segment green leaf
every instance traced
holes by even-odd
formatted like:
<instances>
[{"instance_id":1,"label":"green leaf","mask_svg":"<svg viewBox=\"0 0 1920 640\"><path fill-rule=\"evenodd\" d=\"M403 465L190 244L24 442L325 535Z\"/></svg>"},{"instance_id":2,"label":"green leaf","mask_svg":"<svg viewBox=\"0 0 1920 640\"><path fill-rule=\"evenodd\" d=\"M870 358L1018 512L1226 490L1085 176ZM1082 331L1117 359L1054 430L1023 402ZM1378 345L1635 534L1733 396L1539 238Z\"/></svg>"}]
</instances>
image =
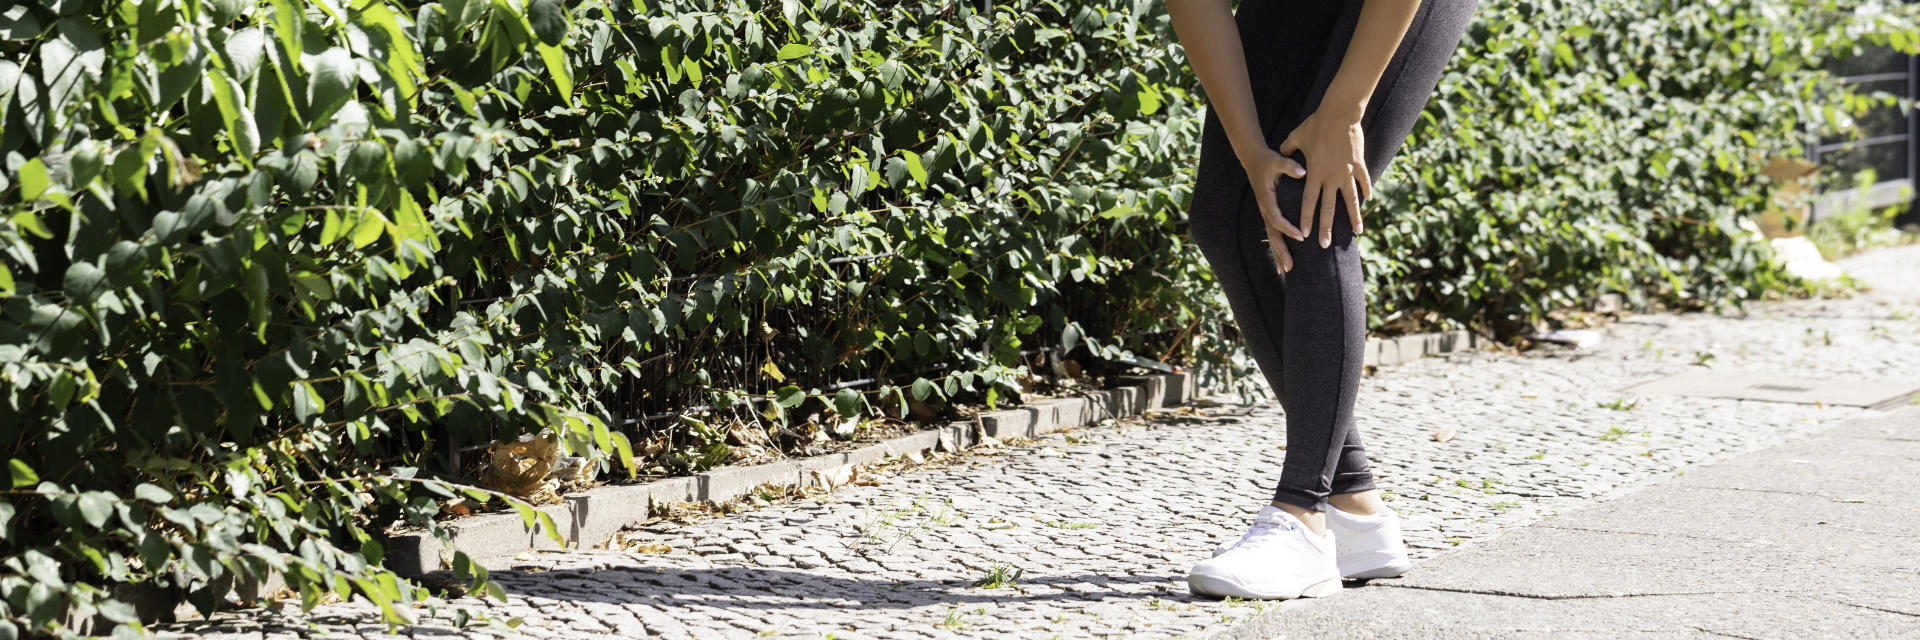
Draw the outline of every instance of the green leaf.
<instances>
[{"instance_id":1,"label":"green leaf","mask_svg":"<svg viewBox=\"0 0 1920 640\"><path fill-rule=\"evenodd\" d=\"M560 45L566 36L568 25L567 9L560 0L532 0L529 5L527 16L534 33L539 40L548 45Z\"/></svg>"},{"instance_id":2,"label":"green leaf","mask_svg":"<svg viewBox=\"0 0 1920 640\"><path fill-rule=\"evenodd\" d=\"M567 543L558 527L548 513L544 511L536 511L540 526L544 529L549 539L563 548L567 546Z\"/></svg>"},{"instance_id":3,"label":"green leaf","mask_svg":"<svg viewBox=\"0 0 1920 640\"><path fill-rule=\"evenodd\" d=\"M138 499L160 505L168 504L173 498L172 494L165 489L156 485L142 482L134 489L134 496Z\"/></svg>"},{"instance_id":4,"label":"green leaf","mask_svg":"<svg viewBox=\"0 0 1920 640\"><path fill-rule=\"evenodd\" d=\"M860 413L863 403L861 394L850 388L845 388L837 392L834 399L835 406L840 416L847 418L854 417Z\"/></svg>"},{"instance_id":5,"label":"green leaf","mask_svg":"<svg viewBox=\"0 0 1920 640\"><path fill-rule=\"evenodd\" d=\"M930 186L930 182L929 175L923 164L920 156L912 151L902 150L901 153L906 164L906 167L911 176L924 187Z\"/></svg>"},{"instance_id":6,"label":"green leaf","mask_svg":"<svg viewBox=\"0 0 1920 640\"><path fill-rule=\"evenodd\" d=\"M139 554L148 567L157 568L164 567L173 554L173 547L161 533L151 532L143 536L138 546Z\"/></svg>"},{"instance_id":7,"label":"green leaf","mask_svg":"<svg viewBox=\"0 0 1920 640\"><path fill-rule=\"evenodd\" d=\"M305 21L303 5L293 0L269 0L273 8L271 23L274 33L279 40L284 51L291 55L301 53L304 49L302 39ZM143 4L160 4L156 2Z\"/></svg>"},{"instance_id":8,"label":"green leaf","mask_svg":"<svg viewBox=\"0 0 1920 640\"><path fill-rule=\"evenodd\" d=\"M37 36L42 29L42 25L35 13L29 9L27 4L14 4L3 12L0 12L0 40L29 40Z\"/></svg>"},{"instance_id":9,"label":"green leaf","mask_svg":"<svg viewBox=\"0 0 1920 640\"><path fill-rule=\"evenodd\" d=\"M18 174L18 181L21 187L21 200L26 201L32 201L37 199L48 190L51 183L45 164L39 158L35 158L20 167ZM42 237L51 237L50 234Z\"/></svg>"},{"instance_id":10,"label":"green leaf","mask_svg":"<svg viewBox=\"0 0 1920 640\"><path fill-rule=\"evenodd\" d=\"M80 495L77 502L78 511L84 520L91 526L97 528L101 527L111 515L114 502L112 494L95 491L90 491Z\"/></svg>"},{"instance_id":11,"label":"green leaf","mask_svg":"<svg viewBox=\"0 0 1920 640\"><path fill-rule=\"evenodd\" d=\"M249 322L254 326L257 339L263 342L269 326L272 299L268 290L269 285L267 267L262 260L252 260L244 275L245 291L249 309Z\"/></svg>"},{"instance_id":12,"label":"green leaf","mask_svg":"<svg viewBox=\"0 0 1920 640\"><path fill-rule=\"evenodd\" d=\"M790 408L798 405L806 399L806 394L800 387L792 385L788 385L779 389L776 395L776 403L783 407Z\"/></svg>"},{"instance_id":13,"label":"green leaf","mask_svg":"<svg viewBox=\"0 0 1920 640\"><path fill-rule=\"evenodd\" d=\"M812 47L804 44L796 43L790 43L781 47L778 51L778 60L790 60L810 55L813 51Z\"/></svg>"},{"instance_id":14,"label":"green leaf","mask_svg":"<svg viewBox=\"0 0 1920 640\"><path fill-rule=\"evenodd\" d=\"M611 440L617 453L619 462L628 470L630 477L637 477L640 471L632 451L632 447L628 437L624 433L614 432L611 436Z\"/></svg>"},{"instance_id":15,"label":"green leaf","mask_svg":"<svg viewBox=\"0 0 1920 640\"><path fill-rule=\"evenodd\" d=\"M300 151L292 155L287 161L287 167L281 172L282 186L293 195L303 195L316 184L319 175L318 156L310 151Z\"/></svg>"},{"instance_id":16,"label":"green leaf","mask_svg":"<svg viewBox=\"0 0 1920 640\"><path fill-rule=\"evenodd\" d=\"M300 420L305 421L325 410L325 402L316 389L306 381L299 381L294 383L293 394L293 407L296 417Z\"/></svg>"},{"instance_id":17,"label":"green leaf","mask_svg":"<svg viewBox=\"0 0 1920 640\"><path fill-rule=\"evenodd\" d=\"M33 486L40 482L39 476L24 461L17 459L9 459L12 481L12 486L16 489Z\"/></svg>"},{"instance_id":18,"label":"green leaf","mask_svg":"<svg viewBox=\"0 0 1920 640\"><path fill-rule=\"evenodd\" d=\"M404 96L408 105L417 105L419 92L415 79L426 75L420 61L414 36L402 27L399 20L385 3L366 3L354 14L354 20L365 27L384 34L387 44L384 65L387 71L387 78L392 81L397 92Z\"/></svg>"},{"instance_id":19,"label":"green leaf","mask_svg":"<svg viewBox=\"0 0 1920 640\"><path fill-rule=\"evenodd\" d=\"M244 165L252 167L252 157L258 152L260 137L253 114L246 104L242 88L217 67L210 70L210 82L235 154Z\"/></svg>"},{"instance_id":20,"label":"green leaf","mask_svg":"<svg viewBox=\"0 0 1920 640\"><path fill-rule=\"evenodd\" d=\"M929 380L925 378L917 378L912 386L912 395L915 400L924 402L930 396L935 392L935 385Z\"/></svg>"},{"instance_id":21,"label":"green leaf","mask_svg":"<svg viewBox=\"0 0 1920 640\"><path fill-rule=\"evenodd\" d=\"M21 211L13 216L12 222L38 237L51 239L53 235L43 224L38 217L30 211Z\"/></svg>"},{"instance_id":22,"label":"green leaf","mask_svg":"<svg viewBox=\"0 0 1920 640\"><path fill-rule=\"evenodd\" d=\"M388 165L388 153L384 144L376 140L364 140L353 144L347 158L346 167L347 174L362 182L373 182L382 179Z\"/></svg>"},{"instance_id":23,"label":"green leaf","mask_svg":"<svg viewBox=\"0 0 1920 640\"><path fill-rule=\"evenodd\" d=\"M111 621L122 624L130 624L138 621L139 617L134 605L123 601L107 599L97 602L100 615Z\"/></svg>"},{"instance_id":24,"label":"green leaf","mask_svg":"<svg viewBox=\"0 0 1920 640\"><path fill-rule=\"evenodd\" d=\"M594 441L600 451L607 451L612 450L611 435L605 422L593 416L587 416L587 420L591 425L591 430Z\"/></svg>"},{"instance_id":25,"label":"green leaf","mask_svg":"<svg viewBox=\"0 0 1920 640\"><path fill-rule=\"evenodd\" d=\"M83 191L105 170L104 146L95 140L85 140L78 143L74 149L70 162L71 180L74 190Z\"/></svg>"},{"instance_id":26,"label":"green leaf","mask_svg":"<svg viewBox=\"0 0 1920 640\"><path fill-rule=\"evenodd\" d=\"M92 304L104 290L105 273L97 266L90 262L82 262L71 263L63 277L63 289L71 301L77 304Z\"/></svg>"},{"instance_id":27,"label":"green leaf","mask_svg":"<svg viewBox=\"0 0 1920 640\"><path fill-rule=\"evenodd\" d=\"M356 249L363 248L379 239L389 226L387 220L378 210L363 207L357 209L358 219L351 236L352 244Z\"/></svg>"},{"instance_id":28,"label":"green leaf","mask_svg":"<svg viewBox=\"0 0 1920 640\"><path fill-rule=\"evenodd\" d=\"M507 504L513 508L519 515L523 522L524 527L531 530L539 524L538 512L526 502L519 500L508 500Z\"/></svg>"},{"instance_id":29,"label":"green leaf","mask_svg":"<svg viewBox=\"0 0 1920 640\"><path fill-rule=\"evenodd\" d=\"M403 191L399 193L395 214L395 221L390 229L401 240L418 240L437 252L441 245L428 220L410 193Z\"/></svg>"},{"instance_id":30,"label":"green leaf","mask_svg":"<svg viewBox=\"0 0 1920 640\"><path fill-rule=\"evenodd\" d=\"M316 55L303 56L303 61L310 74L307 81L309 111L303 115L309 120L318 120L328 116L353 97L353 90L357 83L357 75L353 56L346 48L334 47Z\"/></svg>"},{"instance_id":31,"label":"green leaf","mask_svg":"<svg viewBox=\"0 0 1920 640\"><path fill-rule=\"evenodd\" d=\"M574 78L572 68L562 48L553 45L541 44L538 48L539 54L559 93L563 102L570 107L573 103L572 94L574 86Z\"/></svg>"}]
</instances>

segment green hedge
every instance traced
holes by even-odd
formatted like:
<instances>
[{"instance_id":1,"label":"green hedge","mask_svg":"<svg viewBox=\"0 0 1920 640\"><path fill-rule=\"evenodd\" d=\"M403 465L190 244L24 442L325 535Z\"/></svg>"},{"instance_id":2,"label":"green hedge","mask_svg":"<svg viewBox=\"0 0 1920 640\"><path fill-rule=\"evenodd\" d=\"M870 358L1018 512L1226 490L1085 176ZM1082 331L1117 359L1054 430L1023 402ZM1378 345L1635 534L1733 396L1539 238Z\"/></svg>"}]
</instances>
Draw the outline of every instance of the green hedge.
<instances>
[{"instance_id":1,"label":"green hedge","mask_svg":"<svg viewBox=\"0 0 1920 640\"><path fill-rule=\"evenodd\" d=\"M279 571L309 607L329 593L367 597L398 621L425 592L380 568L386 531L397 522L430 527L447 497L488 498L443 454L542 429L622 474L690 472L721 461L742 427L784 446L851 435L818 425L948 403L1016 400L1024 377L1070 359L1095 371L1176 363L1245 382L1251 370L1209 272L1183 233L1200 112L1193 81L1157 2L1015 2L983 12L970 2L655 2L295 0L70 1L0 10L0 153L7 165L0 191L0 429L14 488L0 504L0 638L66 629L77 619L133 623L126 585L170 589L205 609L223 602L236 576ZM1637 1L1524 3L1488 0L1412 147L1381 184L1386 203L1368 229L1376 325L1419 313L1500 330L1601 286L1666 300L1735 300L1789 284L1731 225L1763 200L1756 154L1792 149L1808 126L1838 132L1862 105L1811 69L1863 39L1912 47L1911 24L1780 0L1738 8ZM480 568L460 560L478 590L499 593Z\"/></svg>"},{"instance_id":2,"label":"green hedge","mask_svg":"<svg viewBox=\"0 0 1920 640\"><path fill-rule=\"evenodd\" d=\"M1806 291L1775 264L1767 245L1749 242L1736 222L1766 209L1773 187L1759 172L1771 155L1799 156L1815 136L1860 135L1852 120L1873 108L1892 108L1894 97L1838 85L1824 69L1830 59L1853 54L1869 43L1911 53L1920 42L1912 6L1874 2L1715 2L1632 0L1484 2L1406 153L1383 180L1384 212L1369 228L1368 278L1375 290L1375 323L1406 319L1417 325L1442 320L1478 325L1502 337L1526 331L1549 311L1582 303L1597 291L1624 291L1637 307L1654 300L1682 308L1711 307L1781 291Z\"/></svg>"}]
</instances>

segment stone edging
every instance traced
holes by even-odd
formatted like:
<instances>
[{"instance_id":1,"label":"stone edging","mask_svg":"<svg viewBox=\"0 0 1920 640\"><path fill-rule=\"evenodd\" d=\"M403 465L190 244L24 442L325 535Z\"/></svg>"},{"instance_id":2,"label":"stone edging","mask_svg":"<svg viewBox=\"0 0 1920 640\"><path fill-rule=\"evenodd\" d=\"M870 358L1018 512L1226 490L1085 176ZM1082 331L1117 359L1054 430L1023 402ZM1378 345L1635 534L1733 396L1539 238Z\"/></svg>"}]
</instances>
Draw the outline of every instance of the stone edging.
<instances>
[{"instance_id":1,"label":"stone edging","mask_svg":"<svg viewBox=\"0 0 1920 640\"><path fill-rule=\"evenodd\" d=\"M563 497L563 503L538 507L563 529L561 536L571 548L600 546L628 525L649 519L656 504L701 501L725 502L744 495L762 484L802 488L846 481L856 466L932 450L960 451L979 446L983 437L997 439L1027 437L1096 424L1102 419L1135 416L1147 410L1183 405L1201 392L1193 372L1178 373L1115 377L1120 386L1077 397L1044 399L1022 406L979 414L974 421L953 423L834 454L755 465L723 467L692 476L675 477L638 484L603 486ZM528 550L555 550L561 548L542 532L527 528L516 511L465 516L448 523L454 545L482 565L499 565ZM1486 342L1466 330L1367 340L1365 365L1390 365L1422 357L1479 348ZM425 532L395 536L388 542L386 565L401 575L416 576L448 568L451 552Z\"/></svg>"},{"instance_id":2,"label":"stone edging","mask_svg":"<svg viewBox=\"0 0 1920 640\"><path fill-rule=\"evenodd\" d=\"M958 422L846 451L803 459L714 469L697 475L669 478L638 484L603 486L563 497L562 504L539 506L562 530L561 535L572 549L602 545L626 526L649 519L658 504L699 501L725 502L746 494L762 484L802 488L846 481L857 466L932 450L961 451L978 446L986 439L1023 438L1097 423L1103 419L1141 415L1145 410L1181 405L1196 397L1199 390L1194 373L1182 373L1115 377L1120 386L1069 398L1051 398L1012 408L978 414L975 420ZM462 517L447 524L454 545L483 566L508 560L527 550L555 550L561 548L542 531L527 528L516 511ZM449 568L449 552L432 536L423 532L392 537L387 548L386 565L401 575L414 576Z\"/></svg>"},{"instance_id":3,"label":"stone edging","mask_svg":"<svg viewBox=\"0 0 1920 640\"><path fill-rule=\"evenodd\" d=\"M1465 329L1440 332L1412 334L1391 338L1371 338L1367 340L1363 366L1381 366L1401 363L1429 355L1438 355L1481 348L1490 342L1484 338Z\"/></svg>"}]
</instances>

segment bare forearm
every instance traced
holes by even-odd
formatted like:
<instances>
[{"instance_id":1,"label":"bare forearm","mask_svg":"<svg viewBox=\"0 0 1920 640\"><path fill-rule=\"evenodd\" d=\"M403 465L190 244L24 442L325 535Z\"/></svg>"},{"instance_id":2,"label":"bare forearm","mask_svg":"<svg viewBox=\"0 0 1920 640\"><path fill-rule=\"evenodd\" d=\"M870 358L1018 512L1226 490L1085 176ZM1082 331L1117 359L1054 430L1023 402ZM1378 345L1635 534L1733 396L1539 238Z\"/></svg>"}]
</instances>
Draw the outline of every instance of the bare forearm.
<instances>
[{"instance_id":1,"label":"bare forearm","mask_svg":"<svg viewBox=\"0 0 1920 640\"><path fill-rule=\"evenodd\" d=\"M1353 35L1337 73L1317 109L1353 122L1358 122L1364 113L1377 83L1398 47L1422 0L1365 0Z\"/></svg>"},{"instance_id":2,"label":"bare forearm","mask_svg":"<svg viewBox=\"0 0 1920 640\"><path fill-rule=\"evenodd\" d=\"M1268 148L1258 120L1242 44L1228 0L1166 0L1166 5L1177 35L1195 72L1205 89L1210 105L1220 120L1237 155L1245 159L1254 150Z\"/></svg>"}]
</instances>

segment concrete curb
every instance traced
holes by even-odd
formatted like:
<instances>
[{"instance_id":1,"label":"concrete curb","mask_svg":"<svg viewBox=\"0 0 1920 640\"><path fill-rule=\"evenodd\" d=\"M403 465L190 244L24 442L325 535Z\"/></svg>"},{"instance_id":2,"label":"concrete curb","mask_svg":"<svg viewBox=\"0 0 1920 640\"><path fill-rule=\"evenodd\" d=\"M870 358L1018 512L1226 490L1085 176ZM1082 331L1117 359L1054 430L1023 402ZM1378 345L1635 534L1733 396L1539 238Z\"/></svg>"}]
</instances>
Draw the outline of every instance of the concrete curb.
<instances>
[{"instance_id":1,"label":"concrete curb","mask_svg":"<svg viewBox=\"0 0 1920 640\"><path fill-rule=\"evenodd\" d=\"M1430 355L1439 355L1485 347L1489 341L1467 330L1454 330L1442 332L1413 334L1391 338L1374 338L1367 341L1363 366L1382 366L1402 363Z\"/></svg>"},{"instance_id":2,"label":"concrete curb","mask_svg":"<svg viewBox=\"0 0 1920 640\"><path fill-rule=\"evenodd\" d=\"M563 497L563 503L538 507L552 518L569 548L598 547L627 525L649 519L655 504L698 501L724 502L744 495L763 484L801 488L845 481L855 466L935 450L961 451L979 446L986 439L1022 438L1095 424L1104 419L1138 415L1146 410L1180 405L1200 395L1196 376L1190 372L1117 377L1118 386L1076 397L1043 399L1025 405L979 414L973 422L957 422L845 451L811 458L714 469L697 475L663 479L640 484L603 486ZM503 565L521 552L560 548L542 530L526 528L517 512L465 516L448 523L454 547L483 565ZM388 543L386 565L401 575L416 576L451 567L451 551L428 533L397 535Z\"/></svg>"},{"instance_id":3,"label":"concrete curb","mask_svg":"<svg viewBox=\"0 0 1920 640\"><path fill-rule=\"evenodd\" d=\"M654 505L698 501L724 502L742 496L762 484L802 488L844 482L856 466L932 450L961 451L979 446L984 439L1028 438L1057 431L1093 425L1105 419L1140 415L1148 410L1184 405L1198 398L1202 391L1193 372L1114 377L1117 386L1076 397L1042 399L1025 405L979 414L973 422L957 422L850 450L804 459L714 469L694 476L673 477L639 484L603 486L563 497L563 503L539 507L551 517L569 548L590 548L603 544L626 526L649 519ZM452 546L484 566L501 566L523 551L560 548L544 532L527 528L515 511L461 517L445 525L452 533ZM1367 365L1385 365L1478 347L1486 343L1465 330L1367 340ZM397 535L388 542L386 565L403 576L416 576L451 567L451 551L428 533Z\"/></svg>"}]
</instances>

